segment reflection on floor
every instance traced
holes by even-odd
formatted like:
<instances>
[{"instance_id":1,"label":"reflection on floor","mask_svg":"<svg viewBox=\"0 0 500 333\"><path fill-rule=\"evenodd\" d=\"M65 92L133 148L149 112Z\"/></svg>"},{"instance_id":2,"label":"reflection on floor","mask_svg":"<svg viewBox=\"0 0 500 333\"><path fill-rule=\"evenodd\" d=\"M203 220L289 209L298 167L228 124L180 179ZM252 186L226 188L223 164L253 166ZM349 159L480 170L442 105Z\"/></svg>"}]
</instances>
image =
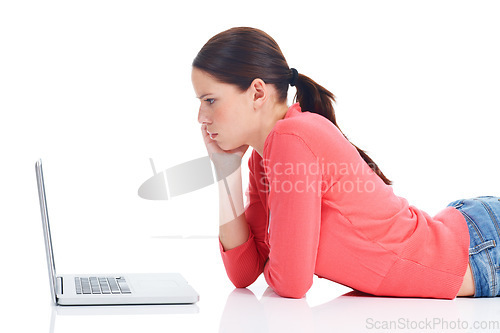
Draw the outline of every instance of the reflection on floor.
<instances>
[{"instance_id":1,"label":"reflection on floor","mask_svg":"<svg viewBox=\"0 0 500 333\"><path fill-rule=\"evenodd\" d=\"M310 307L306 299L287 299L279 297L270 289L266 290L259 300L250 289L235 289L229 296L221 319L220 332L323 332L402 331L465 331L472 332L489 331L500 331L500 298L484 298L480 299L466 298L458 298L454 300L407 298L376 297L356 291L352 291L323 304Z\"/></svg>"}]
</instances>

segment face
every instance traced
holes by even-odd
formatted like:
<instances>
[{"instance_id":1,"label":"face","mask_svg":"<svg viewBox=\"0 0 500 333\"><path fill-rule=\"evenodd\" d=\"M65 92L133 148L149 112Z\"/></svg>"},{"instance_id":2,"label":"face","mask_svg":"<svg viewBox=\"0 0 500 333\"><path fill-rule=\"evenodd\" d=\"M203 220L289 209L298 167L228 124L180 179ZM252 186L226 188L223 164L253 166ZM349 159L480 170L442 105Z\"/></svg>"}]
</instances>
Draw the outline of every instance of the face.
<instances>
[{"instance_id":1,"label":"face","mask_svg":"<svg viewBox=\"0 0 500 333\"><path fill-rule=\"evenodd\" d=\"M193 68L192 73L192 82L196 95L200 100L201 104L199 109L198 118L199 124L207 124L207 130L213 140L224 150L229 150L237 148L247 143L248 145L250 124L252 124L253 106L250 91L242 92L234 85L219 82L205 72L197 68Z\"/></svg>"}]
</instances>

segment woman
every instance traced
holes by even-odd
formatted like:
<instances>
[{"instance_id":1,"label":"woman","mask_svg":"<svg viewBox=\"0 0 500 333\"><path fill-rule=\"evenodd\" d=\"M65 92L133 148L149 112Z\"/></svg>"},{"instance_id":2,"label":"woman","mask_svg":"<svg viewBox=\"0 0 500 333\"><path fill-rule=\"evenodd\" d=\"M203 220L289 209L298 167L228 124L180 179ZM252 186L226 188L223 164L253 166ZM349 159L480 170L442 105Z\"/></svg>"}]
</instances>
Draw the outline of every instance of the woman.
<instances>
[{"instance_id":1,"label":"woman","mask_svg":"<svg viewBox=\"0 0 500 333\"><path fill-rule=\"evenodd\" d=\"M193 61L192 80L195 91L201 102L198 118L206 147L223 182L219 182L220 216L220 249L228 276L236 287L249 287L262 272L270 288L283 297L302 298L311 286L314 274L367 293L386 296L444 298L451 299L457 296L499 296L499 233L500 199L491 196L455 201L433 217L409 204L407 200L394 194L390 182L366 153L349 142L337 126L333 107L334 95L306 76L289 67L278 45L269 35L257 29L241 27L227 30L211 38L203 47ZM243 204L241 173L238 167L242 157L250 145L253 149L249 162L250 176L246 208ZM297 87L296 103L290 107L286 105L288 85Z\"/></svg>"}]
</instances>

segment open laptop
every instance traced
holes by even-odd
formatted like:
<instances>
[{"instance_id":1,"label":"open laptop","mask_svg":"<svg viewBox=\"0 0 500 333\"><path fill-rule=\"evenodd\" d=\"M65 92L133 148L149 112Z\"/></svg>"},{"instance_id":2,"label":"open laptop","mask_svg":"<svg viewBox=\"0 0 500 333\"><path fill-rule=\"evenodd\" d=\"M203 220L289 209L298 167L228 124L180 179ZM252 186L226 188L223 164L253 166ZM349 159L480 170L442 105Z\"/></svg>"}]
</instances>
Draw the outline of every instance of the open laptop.
<instances>
[{"instance_id":1,"label":"open laptop","mask_svg":"<svg viewBox=\"0 0 500 333\"><path fill-rule=\"evenodd\" d=\"M42 161L38 160L35 165L42 221L52 300L55 304L64 305L109 305L142 304L190 304L198 301L200 297L197 293L179 273L132 274L93 274L65 275L57 276L55 266L52 244L42 166Z\"/></svg>"}]
</instances>

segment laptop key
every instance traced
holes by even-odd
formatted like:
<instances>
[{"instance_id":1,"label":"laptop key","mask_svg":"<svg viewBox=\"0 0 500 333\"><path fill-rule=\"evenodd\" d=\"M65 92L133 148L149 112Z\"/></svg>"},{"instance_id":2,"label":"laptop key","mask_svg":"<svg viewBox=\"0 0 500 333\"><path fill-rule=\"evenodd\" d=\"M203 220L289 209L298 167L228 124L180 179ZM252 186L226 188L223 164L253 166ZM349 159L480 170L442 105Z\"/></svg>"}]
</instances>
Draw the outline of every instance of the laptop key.
<instances>
[{"instance_id":1,"label":"laptop key","mask_svg":"<svg viewBox=\"0 0 500 333\"><path fill-rule=\"evenodd\" d=\"M90 283L88 278L80 278L81 282L83 294L91 294L91 290Z\"/></svg>"},{"instance_id":2,"label":"laptop key","mask_svg":"<svg viewBox=\"0 0 500 333\"><path fill-rule=\"evenodd\" d=\"M120 288L122 293L125 294L130 294L131 292L130 288L129 287L124 278L119 278L116 280Z\"/></svg>"},{"instance_id":3,"label":"laptop key","mask_svg":"<svg viewBox=\"0 0 500 333\"><path fill-rule=\"evenodd\" d=\"M111 294L111 291L106 278L99 277L101 278L98 279L101 288L102 294Z\"/></svg>"},{"instance_id":4,"label":"laptop key","mask_svg":"<svg viewBox=\"0 0 500 333\"><path fill-rule=\"evenodd\" d=\"M99 280L95 277L90 277L90 283L92 291L92 294L99 294L101 293L98 281Z\"/></svg>"},{"instance_id":5,"label":"laptop key","mask_svg":"<svg viewBox=\"0 0 500 333\"><path fill-rule=\"evenodd\" d=\"M120 294L120 290L116 281L114 278L109 278L107 279L111 290L112 295L113 294Z\"/></svg>"},{"instance_id":6,"label":"laptop key","mask_svg":"<svg viewBox=\"0 0 500 333\"><path fill-rule=\"evenodd\" d=\"M82 294L82 289L80 279L81 278L75 277L75 286L76 294Z\"/></svg>"}]
</instances>

